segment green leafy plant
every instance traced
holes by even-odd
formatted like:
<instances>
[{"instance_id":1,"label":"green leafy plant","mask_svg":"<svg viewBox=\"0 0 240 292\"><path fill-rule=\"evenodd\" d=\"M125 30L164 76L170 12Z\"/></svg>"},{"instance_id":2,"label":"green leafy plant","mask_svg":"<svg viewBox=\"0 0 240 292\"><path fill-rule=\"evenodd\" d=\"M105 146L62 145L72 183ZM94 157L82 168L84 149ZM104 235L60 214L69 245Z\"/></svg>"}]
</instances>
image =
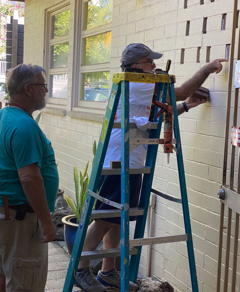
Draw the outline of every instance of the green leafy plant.
<instances>
[{"instance_id":1,"label":"green leafy plant","mask_svg":"<svg viewBox=\"0 0 240 292\"><path fill-rule=\"evenodd\" d=\"M88 169L89 167L89 162L87 162L87 163L84 170L79 172L77 167L73 167L73 172L75 191L75 199L74 199L70 196L66 194L64 194L64 198L70 208L75 216L76 216L77 222L79 223L82 213L87 194L88 187L89 181ZM96 141L94 141L92 151L94 156L96 152Z\"/></svg>"}]
</instances>

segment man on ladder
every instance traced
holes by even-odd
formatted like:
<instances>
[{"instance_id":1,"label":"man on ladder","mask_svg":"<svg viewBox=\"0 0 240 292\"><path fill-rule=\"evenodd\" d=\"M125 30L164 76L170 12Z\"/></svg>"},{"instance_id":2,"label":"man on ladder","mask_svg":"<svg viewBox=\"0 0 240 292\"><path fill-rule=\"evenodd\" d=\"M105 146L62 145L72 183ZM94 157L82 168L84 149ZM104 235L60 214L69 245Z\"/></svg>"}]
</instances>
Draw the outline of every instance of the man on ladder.
<instances>
[{"instance_id":1,"label":"man on ladder","mask_svg":"<svg viewBox=\"0 0 240 292\"><path fill-rule=\"evenodd\" d=\"M149 118L150 109L154 92L154 84L130 82L129 89L129 121L136 124L136 129L130 129L130 137L147 137L150 123ZM75 275L76 284L86 292L95 291L105 291L106 287L120 288L120 278L119 273L115 267L115 258L108 257L103 259L102 268L98 273L96 279L89 268L89 260L82 260L79 264L79 268ZM207 101L206 97L201 98L201 94L198 90L201 85L210 74L215 72L217 73L222 70L222 63L226 59L217 59L201 68L192 78L179 87L175 89L176 96L178 101L184 100L183 103L178 104L178 115L198 105ZM120 218L107 218L95 220L89 226L83 250L88 251L95 250L102 239L103 241L103 249L117 248L120 240ZM140 43L135 43L127 46L122 54L121 67L124 72L137 72L152 73L155 68L154 59L162 58L162 54L153 51L148 47ZM99 195L113 201L121 203L121 175L109 175L103 177L102 184ZM111 164L117 161L121 161L121 129L113 129L111 135L104 163L104 168L109 168ZM138 145L130 148L129 157L129 164L130 168L139 168L144 167L147 149L147 145ZM129 203L131 208L137 207L141 188L142 178L142 174L130 174L129 181L130 198ZM113 208L97 200L96 207L97 210L104 210ZM120 102L115 118L115 122L119 122L121 115L121 104ZM136 290L136 284L130 282L130 290ZM135 218L130 218L130 220L135 220Z\"/></svg>"}]
</instances>

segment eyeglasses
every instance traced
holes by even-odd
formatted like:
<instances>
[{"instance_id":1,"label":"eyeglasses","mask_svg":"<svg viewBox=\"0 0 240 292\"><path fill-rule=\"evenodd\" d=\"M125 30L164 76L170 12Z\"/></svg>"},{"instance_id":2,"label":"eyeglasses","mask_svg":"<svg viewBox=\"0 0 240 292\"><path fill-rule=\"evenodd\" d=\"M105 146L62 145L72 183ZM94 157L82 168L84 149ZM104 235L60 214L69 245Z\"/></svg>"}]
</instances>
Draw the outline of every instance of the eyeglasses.
<instances>
[{"instance_id":1,"label":"eyeglasses","mask_svg":"<svg viewBox=\"0 0 240 292\"><path fill-rule=\"evenodd\" d=\"M154 65L155 64L153 60L151 61L149 61L137 63L134 64L140 64L144 65L147 64Z\"/></svg>"},{"instance_id":2,"label":"eyeglasses","mask_svg":"<svg viewBox=\"0 0 240 292\"><path fill-rule=\"evenodd\" d=\"M48 88L48 84L44 83L31 83L28 85L40 86L45 89L47 90Z\"/></svg>"}]
</instances>

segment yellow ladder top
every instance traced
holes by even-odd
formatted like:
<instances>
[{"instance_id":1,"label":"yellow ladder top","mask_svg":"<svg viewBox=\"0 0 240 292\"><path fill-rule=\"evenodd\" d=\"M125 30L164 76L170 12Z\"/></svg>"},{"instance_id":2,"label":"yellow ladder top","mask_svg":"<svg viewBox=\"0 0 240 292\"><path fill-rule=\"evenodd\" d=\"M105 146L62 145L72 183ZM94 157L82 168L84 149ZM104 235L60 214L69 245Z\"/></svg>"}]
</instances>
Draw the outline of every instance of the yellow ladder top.
<instances>
[{"instance_id":1,"label":"yellow ladder top","mask_svg":"<svg viewBox=\"0 0 240 292\"><path fill-rule=\"evenodd\" d=\"M122 81L140 82L143 83L174 83L175 81L175 77L174 75L170 75L166 73L157 74L151 73L143 73L127 72L123 72L121 73L117 73L113 74L112 81L114 83L118 83Z\"/></svg>"}]
</instances>

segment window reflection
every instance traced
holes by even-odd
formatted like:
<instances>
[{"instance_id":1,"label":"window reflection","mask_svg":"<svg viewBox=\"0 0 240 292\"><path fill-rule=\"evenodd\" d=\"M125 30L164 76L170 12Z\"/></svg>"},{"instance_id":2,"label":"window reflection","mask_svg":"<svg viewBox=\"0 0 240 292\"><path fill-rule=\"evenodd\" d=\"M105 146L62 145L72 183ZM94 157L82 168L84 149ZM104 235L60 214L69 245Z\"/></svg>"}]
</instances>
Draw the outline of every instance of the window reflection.
<instances>
[{"instance_id":1,"label":"window reflection","mask_svg":"<svg viewBox=\"0 0 240 292\"><path fill-rule=\"evenodd\" d=\"M112 17L113 1L111 0L90 0L87 5L87 18L86 29L89 29L100 26L100 25L104 25L111 22L112 21Z\"/></svg>"},{"instance_id":2,"label":"window reflection","mask_svg":"<svg viewBox=\"0 0 240 292\"><path fill-rule=\"evenodd\" d=\"M50 76L50 80L49 95L50 97L59 98L66 98L67 96L67 92L68 78L67 74L55 74Z\"/></svg>"},{"instance_id":3,"label":"window reflection","mask_svg":"<svg viewBox=\"0 0 240 292\"><path fill-rule=\"evenodd\" d=\"M70 11L68 10L62 12L52 16L52 38L59 37L67 36L69 33L70 14Z\"/></svg>"},{"instance_id":4,"label":"window reflection","mask_svg":"<svg viewBox=\"0 0 240 292\"><path fill-rule=\"evenodd\" d=\"M99 34L94 36L88 37L85 40L85 56L84 65L88 65L102 63L107 62L110 60L111 40L111 32L107 32L105 33Z\"/></svg>"},{"instance_id":5,"label":"window reflection","mask_svg":"<svg viewBox=\"0 0 240 292\"><path fill-rule=\"evenodd\" d=\"M84 73L83 76L84 96L84 100L93 101L104 101L108 99L109 93L109 85L110 73L106 71L107 72L98 72Z\"/></svg>"},{"instance_id":6,"label":"window reflection","mask_svg":"<svg viewBox=\"0 0 240 292\"><path fill-rule=\"evenodd\" d=\"M68 62L69 48L69 43L67 42L65 43L57 44L52 46L51 49L51 68L56 68L67 67Z\"/></svg>"}]
</instances>

